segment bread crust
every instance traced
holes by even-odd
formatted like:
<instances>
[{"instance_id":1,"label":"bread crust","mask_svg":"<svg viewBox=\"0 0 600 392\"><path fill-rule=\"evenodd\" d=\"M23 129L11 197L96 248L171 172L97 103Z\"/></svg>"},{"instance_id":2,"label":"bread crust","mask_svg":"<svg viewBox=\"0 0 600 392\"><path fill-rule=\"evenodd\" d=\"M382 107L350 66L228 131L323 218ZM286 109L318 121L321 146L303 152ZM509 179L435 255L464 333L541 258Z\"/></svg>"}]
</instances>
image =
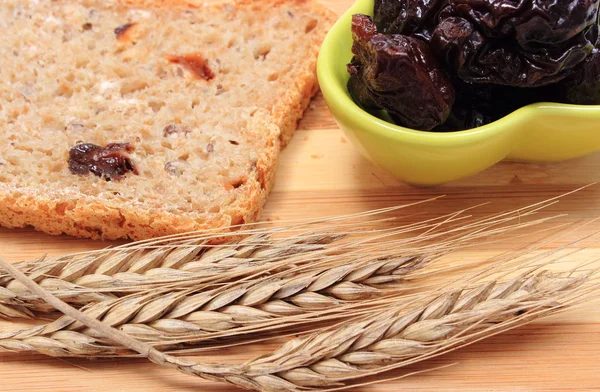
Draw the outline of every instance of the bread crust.
<instances>
[{"instance_id":1,"label":"bread crust","mask_svg":"<svg viewBox=\"0 0 600 392\"><path fill-rule=\"evenodd\" d=\"M269 174L264 190L258 181L249 181L250 189L243 204L238 207L238 212L230 211L231 215L221 214L206 222L201 223L194 219L184 215L177 215L162 211L147 211L123 207L111 207L97 201L79 201L59 202L26 195L16 196L5 193L0 194L0 225L9 228L21 228L29 226L51 235L67 234L72 236L95 239L112 240L127 238L138 240L187 232L218 228L225 228L233 224L240 224L256 221L262 210L265 200L273 185L276 157L272 157L263 169Z\"/></svg>"},{"instance_id":2,"label":"bread crust","mask_svg":"<svg viewBox=\"0 0 600 392\"><path fill-rule=\"evenodd\" d=\"M317 55L319 51L322 38L336 19L335 13L318 3L305 0L295 0L301 3L310 3L315 8L315 12L319 14L323 23L315 28L319 30L318 34L313 35L312 41L312 45L314 56L309 59L305 59L302 72L298 75L294 88L289 90L286 94L273 109L273 113L276 124L281 128L281 134L280 138L282 146L287 145L297 127L299 121L302 117L312 98L319 90L316 68L317 62ZM271 0L277 3L284 3L286 0ZM248 2L252 0L246 0L243 2Z\"/></svg>"},{"instance_id":3,"label":"bread crust","mask_svg":"<svg viewBox=\"0 0 600 392\"><path fill-rule=\"evenodd\" d=\"M312 97L318 90L316 74L316 59L320 43L327 29L334 20L334 14L323 6L310 0L293 0L293 2L310 4L321 17L324 23L317 27L322 31L312 37L313 56L305 60L302 71L297 74L292 87L272 110L270 118L264 123L265 131L269 133L267 144L256 163L256 177L248 180L244 185L245 195L235 206L212 216L207 220L197 220L191 215L179 215L159 210L146 210L124 206L112 206L98 200L82 198L77 200L51 200L39 194L25 194L15 189L0 189L0 225L11 228L19 228L29 226L52 235L66 234L78 237L111 240L126 238L137 240L192 231L211 229L230 230L229 226L256 221L273 186L278 157L281 147L287 144ZM168 6L201 7L205 2L189 0L120 0L125 3L140 6ZM227 3L239 7L257 8L286 3L285 0L240 0ZM221 2L215 7L223 7L225 3Z\"/></svg>"}]
</instances>

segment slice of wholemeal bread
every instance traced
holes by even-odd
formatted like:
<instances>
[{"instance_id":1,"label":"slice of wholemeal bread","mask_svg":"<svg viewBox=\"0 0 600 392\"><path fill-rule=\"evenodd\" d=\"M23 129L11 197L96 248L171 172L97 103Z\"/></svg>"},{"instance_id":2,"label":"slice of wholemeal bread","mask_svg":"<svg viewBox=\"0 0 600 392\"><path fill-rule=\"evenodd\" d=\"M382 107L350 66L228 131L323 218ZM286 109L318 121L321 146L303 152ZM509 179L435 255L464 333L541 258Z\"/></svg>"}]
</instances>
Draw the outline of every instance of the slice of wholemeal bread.
<instances>
[{"instance_id":1,"label":"slice of wholemeal bread","mask_svg":"<svg viewBox=\"0 0 600 392\"><path fill-rule=\"evenodd\" d=\"M0 226L15 227L30 225L43 232L106 239L126 238L139 239L209 228L219 228L256 220L272 184L280 147L288 141L317 86L315 66L319 46L334 16L320 5L308 0L241 0L207 5L204 1L150 0L4 0L0 6L0 25L4 33L0 43L0 138Z\"/></svg>"}]
</instances>

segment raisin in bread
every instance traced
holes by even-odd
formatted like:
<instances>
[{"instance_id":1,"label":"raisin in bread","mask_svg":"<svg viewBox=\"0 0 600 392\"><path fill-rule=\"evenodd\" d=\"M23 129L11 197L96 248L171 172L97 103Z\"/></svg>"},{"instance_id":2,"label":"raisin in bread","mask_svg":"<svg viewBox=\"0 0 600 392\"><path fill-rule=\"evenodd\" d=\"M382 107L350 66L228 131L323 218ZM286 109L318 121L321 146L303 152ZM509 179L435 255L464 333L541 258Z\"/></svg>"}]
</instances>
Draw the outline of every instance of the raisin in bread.
<instances>
[{"instance_id":1,"label":"raisin in bread","mask_svg":"<svg viewBox=\"0 0 600 392\"><path fill-rule=\"evenodd\" d=\"M220 228L256 220L271 187L280 147L288 141L317 86L315 68L318 48L333 20L333 14L314 1L254 0L218 2L163 0L3 0L0 6L0 27L4 34L0 42L0 138L0 224L7 227L32 226L47 233L109 239L126 238L139 239L209 228Z\"/></svg>"}]
</instances>

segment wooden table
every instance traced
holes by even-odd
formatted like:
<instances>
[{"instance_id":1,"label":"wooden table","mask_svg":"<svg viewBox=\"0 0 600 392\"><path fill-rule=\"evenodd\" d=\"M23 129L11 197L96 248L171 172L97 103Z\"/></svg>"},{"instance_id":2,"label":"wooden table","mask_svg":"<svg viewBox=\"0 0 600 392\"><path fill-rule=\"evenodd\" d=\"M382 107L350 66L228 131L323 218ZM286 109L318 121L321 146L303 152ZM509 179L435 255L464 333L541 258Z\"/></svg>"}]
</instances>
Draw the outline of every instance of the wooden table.
<instances>
[{"instance_id":1,"label":"wooden table","mask_svg":"<svg viewBox=\"0 0 600 392\"><path fill-rule=\"evenodd\" d=\"M262 218L275 220L348 213L401 204L443 194L445 199L420 207L421 216L434 216L488 201L492 203L476 210L475 216L524 206L600 180L600 154L560 164L540 165L501 163L481 174L439 188L419 189L402 184L358 155L335 124L322 99L319 95L312 103L293 140L282 154L276 184ZM454 366L398 381L362 389L372 391L406 390L411 391L600 391L600 375L597 362L600 357L600 311L597 303L523 327L434 360L414 369L423 369L450 364ZM160 368L144 360L60 360L37 355L0 354L0 391L75 391L79 392L106 391L116 392L177 391L235 391L232 387L206 383L168 369ZM46 254L54 255L104 247L109 243L43 235L30 230L0 230L0 253L12 261L34 258ZM548 213L569 213L562 221L573 223L600 216L600 184L566 198L549 209ZM223 353L222 360L237 360L250 358L261 351L232 350ZM328 0L327 4L340 13L349 7L353 0ZM586 227L585 232L600 230L600 222ZM600 245L587 250L587 258L592 252L600 255ZM16 328L14 324L0 322L0 329ZM501 244L507 249L518 244Z\"/></svg>"}]
</instances>

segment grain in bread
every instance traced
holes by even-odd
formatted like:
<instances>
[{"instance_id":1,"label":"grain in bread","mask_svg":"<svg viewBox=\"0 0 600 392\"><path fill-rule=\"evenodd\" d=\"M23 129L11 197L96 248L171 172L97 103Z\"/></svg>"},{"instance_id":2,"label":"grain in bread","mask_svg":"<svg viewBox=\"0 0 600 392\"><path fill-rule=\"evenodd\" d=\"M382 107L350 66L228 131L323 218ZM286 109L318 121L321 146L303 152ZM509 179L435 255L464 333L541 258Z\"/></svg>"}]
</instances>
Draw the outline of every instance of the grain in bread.
<instances>
[{"instance_id":1,"label":"grain in bread","mask_svg":"<svg viewBox=\"0 0 600 392\"><path fill-rule=\"evenodd\" d=\"M258 0L208 3L186 1L100 0L4 0L0 6L0 27L4 33L0 43L0 80L0 138L0 224L11 228L29 225L48 233L107 239L126 238L139 239L208 228L219 228L256 220L271 187L279 149L288 141L311 96L317 91L315 65L318 48L333 19L330 12L313 1ZM69 165L70 151L76 145L87 144L103 147L115 143L125 144L130 151L121 151L136 169L117 177L74 174Z\"/></svg>"}]
</instances>

